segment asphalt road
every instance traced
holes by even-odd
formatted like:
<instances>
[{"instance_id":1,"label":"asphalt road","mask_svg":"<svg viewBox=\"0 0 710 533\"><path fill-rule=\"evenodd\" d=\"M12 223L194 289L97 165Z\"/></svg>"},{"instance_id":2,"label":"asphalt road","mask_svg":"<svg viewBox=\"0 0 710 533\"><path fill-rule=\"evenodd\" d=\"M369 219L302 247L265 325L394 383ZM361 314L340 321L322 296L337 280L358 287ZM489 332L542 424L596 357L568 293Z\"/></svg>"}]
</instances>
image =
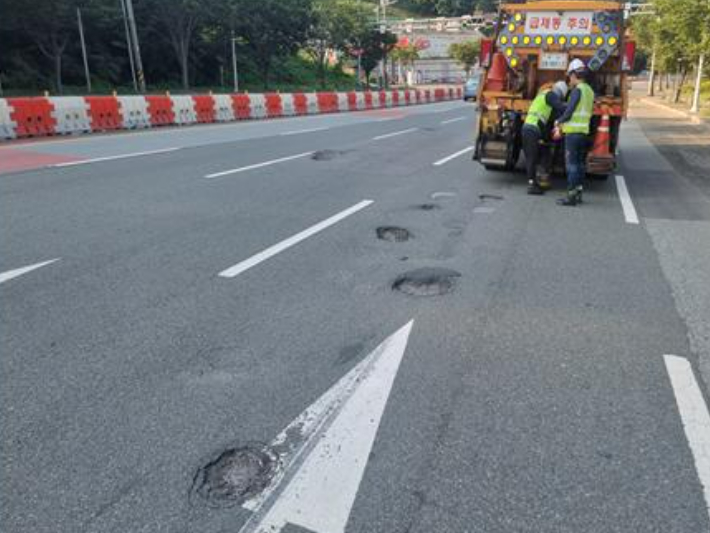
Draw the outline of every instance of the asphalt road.
<instances>
[{"instance_id":1,"label":"asphalt road","mask_svg":"<svg viewBox=\"0 0 710 533\"><path fill-rule=\"evenodd\" d=\"M314 531L320 533L354 532L633 532L694 533L710 531L710 435L706 409L710 364L707 323L709 269L710 190L669 163L644 132L658 127L639 118L626 123L619 179L590 183L583 207L568 210L554 205L559 190L542 197L526 196L522 173L489 173L470 160L470 147L475 108L457 102L397 110L103 136L0 146L0 156L15 161L0 178L0 241L1 355L2 530L9 533ZM407 229L411 237L402 243L377 237L387 226ZM392 289L401 276L416 271L401 284L415 295ZM236 459L216 474L228 449Z\"/></svg>"}]
</instances>

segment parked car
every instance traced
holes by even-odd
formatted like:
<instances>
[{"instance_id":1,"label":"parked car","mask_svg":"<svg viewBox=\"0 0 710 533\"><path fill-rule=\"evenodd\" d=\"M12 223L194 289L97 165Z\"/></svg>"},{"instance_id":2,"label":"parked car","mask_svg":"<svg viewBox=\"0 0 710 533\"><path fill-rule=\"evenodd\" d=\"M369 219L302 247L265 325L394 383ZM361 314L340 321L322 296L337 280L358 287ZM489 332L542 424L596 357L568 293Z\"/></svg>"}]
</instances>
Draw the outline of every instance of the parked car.
<instances>
[{"instance_id":1,"label":"parked car","mask_svg":"<svg viewBox=\"0 0 710 533\"><path fill-rule=\"evenodd\" d=\"M477 100L477 95L480 81L480 77L472 77L464 83L463 97L464 101L472 100L475 101Z\"/></svg>"}]
</instances>

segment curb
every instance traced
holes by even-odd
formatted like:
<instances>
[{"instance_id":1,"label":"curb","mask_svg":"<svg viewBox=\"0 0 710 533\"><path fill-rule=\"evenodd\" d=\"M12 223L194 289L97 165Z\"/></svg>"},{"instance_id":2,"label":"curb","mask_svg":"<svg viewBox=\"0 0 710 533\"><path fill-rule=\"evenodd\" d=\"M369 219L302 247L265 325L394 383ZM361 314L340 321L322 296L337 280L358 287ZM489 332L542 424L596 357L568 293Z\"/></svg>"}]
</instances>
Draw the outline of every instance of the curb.
<instances>
[{"instance_id":1,"label":"curb","mask_svg":"<svg viewBox=\"0 0 710 533\"><path fill-rule=\"evenodd\" d=\"M640 101L651 106L671 112L675 114L680 117L686 118L693 124L700 125L706 123L701 117L695 114L677 109L668 105L658 102L654 100L650 97L641 97Z\"/></svg>"}]
</instances>

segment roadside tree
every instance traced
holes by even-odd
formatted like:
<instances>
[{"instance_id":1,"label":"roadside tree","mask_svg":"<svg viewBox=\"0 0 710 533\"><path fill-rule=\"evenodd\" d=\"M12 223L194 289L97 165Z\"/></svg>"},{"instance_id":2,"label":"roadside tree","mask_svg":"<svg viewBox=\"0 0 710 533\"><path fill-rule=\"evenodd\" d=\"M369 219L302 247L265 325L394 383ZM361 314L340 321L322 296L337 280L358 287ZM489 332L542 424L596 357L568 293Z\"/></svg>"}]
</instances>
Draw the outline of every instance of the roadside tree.
<instances>
[{"instance_id":1,"label":"roadside tree","mask_svg":"<svg viewBox=\"0 0 710 533\"><path fill-rule=\"evenodd\" d=\"M451 44L449 48L449 53L452 58L462 65L466 73L466 77L468 78L473 67L477 64L480 53L480 40L472 40L464 42Z\"/></svg>"}]
</instances>

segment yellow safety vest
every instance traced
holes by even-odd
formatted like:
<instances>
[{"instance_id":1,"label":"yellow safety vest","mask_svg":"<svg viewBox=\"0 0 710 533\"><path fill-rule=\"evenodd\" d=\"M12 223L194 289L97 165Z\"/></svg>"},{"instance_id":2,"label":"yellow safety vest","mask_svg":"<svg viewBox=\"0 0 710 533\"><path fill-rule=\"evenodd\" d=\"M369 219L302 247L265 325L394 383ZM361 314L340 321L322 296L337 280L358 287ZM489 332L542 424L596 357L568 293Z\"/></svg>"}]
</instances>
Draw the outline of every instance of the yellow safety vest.
<instances>
[{"instance_id":1,"label":"yellow safety vest","mask_svg":"<svg viewBox=\"0 0 710 533\"><path fill-rule=\"evenodd\" d=\"M581 92L581 97L575 110L572 116L568 122L562 124L562 129L565 134L581 134L588 135L590 131L590 124L594 108L594 99L595 97L593 89L586 83L583 82L576 86Z\"/></svg>"},{"instance_id":2,"label":"yellow safety vest","mask_svg":"<svg viewBox=\"0 0 710 533\"><path fill-rule=\"evenodd\" d=\"M549 120L552 113L552 107L547 104L546 97L550 90L545 90L540 92L534 100L529 109L525 122L525 124L539 127L539 123L546 125Z\"/></svg>"}]
</instances>

